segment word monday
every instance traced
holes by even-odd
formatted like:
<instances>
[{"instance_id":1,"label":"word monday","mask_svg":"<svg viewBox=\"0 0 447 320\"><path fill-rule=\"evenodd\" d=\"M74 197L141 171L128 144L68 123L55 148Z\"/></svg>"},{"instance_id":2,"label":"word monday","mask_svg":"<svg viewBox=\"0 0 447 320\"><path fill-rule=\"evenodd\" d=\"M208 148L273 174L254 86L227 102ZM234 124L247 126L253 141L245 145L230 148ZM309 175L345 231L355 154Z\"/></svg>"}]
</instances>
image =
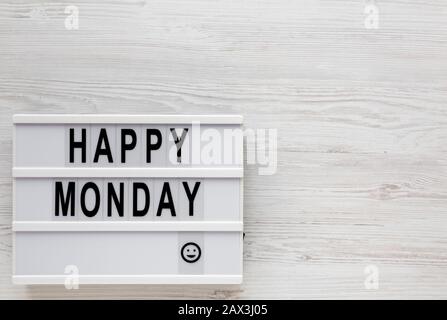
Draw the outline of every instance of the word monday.
<instances>
[{"instance_id":1,"label":"word monday","mask_svg":"<svg viewBox=\"0 0 447 320\"><path fill-rule=\"evenodd\" d=\"M82 213L87 217L92 218L98 214L102 202L100 189L95 182L85 182L80 189L80 197L76 197L76 181L69 181L65 190L63 181L55 181L55 216L61 216L65 217L70 216L75 217L75 199L79 199ZM129 184L132 192L131 208L131 215L134 217L143 217L147 215L149 211L151 203L151 191L146 183L140 182L134 182ZM119 182L119 186L115 187L114 183L108 182L105 187L106 193L106 213L107 217L113 217L113 209L115 209L118 217L124 217L125 213L125 186L125 182ZM169 182L163 182L160 197L154 201L157 207L155 211L155 216L158 217L167 214L173 217L177 217L176 206L173 200L171 186ZM201 185L200 181L191 183L192 187L188 181L182 181L181 186L189 202L189 217L194 216L194 202ZM88 193L93 195L93 201L87 195Z\"/></svg>"},{"instance_id":2,"label":"word monday","mask_svg":"<svg viewBox=\"0 0 447 320\"><path fill-rule=\"evenodd\" d=\"M115 216L124 217L126 212L125 195L130 190L125 190L125 186L131 189L132 199L130 216L135 217L143 217L148 214L154 192L152 192L147 184L140 182L135 182L128 185L121 181L118 186L111 182L106 182L103 190L94 182L87 182L78 187L76 181L68 181L65 185L63 181L55 181L54 206L54 214L58 217L73 217L77 215L75 201L79 201L81 214L92 219L98 214L101 204L105 203L106 207L105 214L109 217ZM113 158L110 139L106 128L100 128L92 157L94 163L98 163L103 156L108 163L126 163L126 154L135 149L140 141L136 130L129 128L124 128L117 131L120 149L116 154L119 155L118 159ZM88 141L87 128L69 128L68 158L70 163L75 163L75 152L80 153L81 163L87 163ZM163 182L160 197L153 202L156 207L154 211L157 218L164 215L177 216L176 205L173 200L170 182ZM152 154L161 148L163 141L163 133L158 129L148 128L143 131L145 135L145 157L147 164L152 162ZM186 181L182 181L178 192L184 192L189 202L189 217L194 216L194 201L201 185L200 181L192 183ZM188 134L188 128L181 128L181 134L177 135L177 128L169 128L168 132L171 134L176 147L177 157L177 162L181 163L182 146Z\"/></svg>"}]
</instances>

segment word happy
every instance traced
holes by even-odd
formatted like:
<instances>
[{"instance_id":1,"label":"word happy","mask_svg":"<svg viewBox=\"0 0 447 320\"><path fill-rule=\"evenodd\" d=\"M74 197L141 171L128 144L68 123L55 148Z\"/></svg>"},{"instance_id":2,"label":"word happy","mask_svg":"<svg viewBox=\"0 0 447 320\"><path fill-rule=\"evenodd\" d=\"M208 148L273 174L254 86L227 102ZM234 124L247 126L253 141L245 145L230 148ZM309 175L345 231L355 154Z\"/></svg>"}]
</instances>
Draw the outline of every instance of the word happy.
<instances>
[{"instance_id":1,"label":"word happy","mask_svg":"<svg viewBox=\"0 0 447 320\"><path fill-rule=\"evenodd\" d=\"M126 163L126 157L127 153L135 149L139 139L135 130L130 128L119 130L119 139L121 148L119 155L119 159L114 159L112 148L112 144L109 137L109 134L106 128L100 128L93 156L93 163L98 163L100 158L104 157L108 163L116 163L114 162ZM81 163L87 163L87 128L81 128L81 135L80 139L75 139L75 128L69 128L69 163L75 163L75 151L80 151L81 155ZM145 158L146 163L152 163L152 152L159 150L163 143L162 132L158 129L149 128L145 130L146 151ZM182 132L179 137L175 128L169 128L169 131L175 144L177 153L177 162L181 163L182 155L182 147L189 130L188 128L182 128Z\"/></svg>"}]
</instances>

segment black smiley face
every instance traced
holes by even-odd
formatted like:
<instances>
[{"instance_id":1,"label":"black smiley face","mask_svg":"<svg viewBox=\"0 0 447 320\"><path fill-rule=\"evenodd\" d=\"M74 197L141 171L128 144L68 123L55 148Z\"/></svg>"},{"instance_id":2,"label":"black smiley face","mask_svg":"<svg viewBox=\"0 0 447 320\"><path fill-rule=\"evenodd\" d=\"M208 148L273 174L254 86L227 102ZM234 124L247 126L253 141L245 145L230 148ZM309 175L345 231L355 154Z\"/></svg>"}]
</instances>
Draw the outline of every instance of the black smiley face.
<instances>
[{"instance_id":1,"label":"black smiley face","mask_svg":"<svg viewBox=\"0 0 447 320\"><path fill-rule=\"evenodd\" d=\"M191 242L187 242L189 243L184 244L181 250L181 255L184 261L188 263L193 263L199 260L201 256L201 250L199 246L195 243Z\"/></svg>"}]
</instances>

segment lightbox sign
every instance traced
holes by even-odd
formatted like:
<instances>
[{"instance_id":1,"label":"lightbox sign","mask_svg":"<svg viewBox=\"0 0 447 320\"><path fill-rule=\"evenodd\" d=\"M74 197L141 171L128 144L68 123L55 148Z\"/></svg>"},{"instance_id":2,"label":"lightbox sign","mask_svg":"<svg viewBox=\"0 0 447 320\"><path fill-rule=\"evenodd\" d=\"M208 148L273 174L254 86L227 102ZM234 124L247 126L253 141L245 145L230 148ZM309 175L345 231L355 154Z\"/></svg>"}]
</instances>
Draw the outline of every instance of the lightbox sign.
<instances>
[{"instance_id":1,"label":"lightbox sign","mask_svg":"<svg viewBox=\"0 0 447 320\"><path fill-rule=\"evenodd\" d=\"M141 283L192 284L234 284L242 282L243 196L243 155L242 116L82 115L14 115L14 202L13 207L14 267L13 282L19 284L63 284L74 271L80 284L137 284Z\"/></svg>"}]
</instances>

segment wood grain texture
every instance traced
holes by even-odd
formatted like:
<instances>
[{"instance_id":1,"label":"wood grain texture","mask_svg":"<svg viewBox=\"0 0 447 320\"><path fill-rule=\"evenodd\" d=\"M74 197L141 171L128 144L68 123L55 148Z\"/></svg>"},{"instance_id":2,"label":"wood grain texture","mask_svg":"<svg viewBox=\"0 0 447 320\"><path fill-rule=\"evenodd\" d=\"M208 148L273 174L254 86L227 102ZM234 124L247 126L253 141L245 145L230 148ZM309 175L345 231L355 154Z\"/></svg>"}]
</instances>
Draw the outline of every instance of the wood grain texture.
<instances>
[{"instance_id":1,"label":"wood grain texture","mask_svg":"<svg viewBox=\"0 0 447 320\"><path fill-rule=\"evenodd\" d=\"M239 1L191 0L61 1L50 3L38 0L7 1L0 2L0 298L300 298L447 298L447 286L447 3L442 0L375 1L380 11L380 29L364 29L364 2L349 0L247 0ZM278 132L278 172L271 176L259 176L256 166L246 165L244 219L246 236L244 251L244 283L240 286L81 286L80 290L69 291L59 286L24 287L11 285L11 118L14 113L132 113L199 114L238 113L244 115L247 128L276 128ZM64 9L67 4L78 5L80 12L79 30L66 30ZM378 290L366 290L364 268L369 265L378 266L380 274Z\"/></svg>"}]
</instances>

